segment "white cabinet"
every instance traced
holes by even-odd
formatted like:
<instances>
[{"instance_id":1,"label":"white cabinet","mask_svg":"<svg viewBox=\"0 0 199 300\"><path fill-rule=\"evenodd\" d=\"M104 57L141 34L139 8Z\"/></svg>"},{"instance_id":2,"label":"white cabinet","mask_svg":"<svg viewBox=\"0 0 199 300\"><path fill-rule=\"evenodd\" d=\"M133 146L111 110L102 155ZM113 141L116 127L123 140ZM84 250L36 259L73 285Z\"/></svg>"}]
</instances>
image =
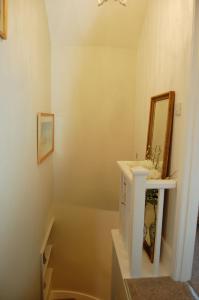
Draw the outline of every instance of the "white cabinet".
<instances>
[{"instance_id":1,"label":"white cabinet","mask_svg":"<svg viewBox=\"0 0 199 300\"><path fill-rule=\"evenodd\" d=\"M142 162L135 161L137 162L118 162L118 165L121 171L121 187L120 210L120 227L118 232L113 231L113 242L115 248L122 246L123 248L122 253L126 252L127 261L120 263L125 265L123 275L127 278L154 277L170 275L169 271L166 267L168 264L163 261L160 261L160 257L163 211L165 190L170 189L176 189L176 181L169 179L164 180L160 179L152 179L150 175L150 171L142 166ZM156 223L154 258L154 263L151 263L147 255L143 249L143 230L144 226L145 204L146 190L150 189L154 189L158 190L157 218ZM117 239L121 239L121 241L116 242ZM118 254L120 251L118 248Z\"/></svg>"}]
</instances>

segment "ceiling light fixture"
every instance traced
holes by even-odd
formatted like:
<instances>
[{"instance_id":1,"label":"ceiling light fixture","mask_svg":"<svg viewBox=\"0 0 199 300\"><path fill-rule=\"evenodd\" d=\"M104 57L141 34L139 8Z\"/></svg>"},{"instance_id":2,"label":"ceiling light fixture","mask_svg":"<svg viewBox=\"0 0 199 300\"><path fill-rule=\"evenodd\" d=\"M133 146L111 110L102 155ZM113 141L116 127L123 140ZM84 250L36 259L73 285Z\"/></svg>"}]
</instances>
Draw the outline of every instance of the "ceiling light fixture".
<instances>
[{"instance_id":1,"label":"ceiling light fixture","mask_svg":"<svg viewBox=\"0 0 199 300\"><path fill-rule=\"evenodd\" d=\"M117 1L122 5L125 6L127 5L127 0L114 0ZM108 2L108 0L98 0L98 6L102 6L105 2Z\"/></svg>"}]
</instances>

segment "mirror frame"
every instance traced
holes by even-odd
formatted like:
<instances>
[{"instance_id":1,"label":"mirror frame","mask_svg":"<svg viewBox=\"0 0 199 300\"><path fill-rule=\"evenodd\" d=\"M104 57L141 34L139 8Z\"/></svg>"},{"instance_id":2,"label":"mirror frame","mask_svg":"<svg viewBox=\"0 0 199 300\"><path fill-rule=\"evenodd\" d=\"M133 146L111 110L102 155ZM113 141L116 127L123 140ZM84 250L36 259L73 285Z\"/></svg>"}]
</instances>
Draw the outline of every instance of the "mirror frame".
<instances>
[{"instance_id":1,"label":"mirror frame","mask_svg":"<svg viewBox=\"0 0 199 300\"><path fill-rule=\"evenodd\" d=\"M165 141L163 157L163 164L162 169L161 178L164 179L168 176L169 165L170 161L171 145L172 136L173 122L174 113L175 95L175 91L171 91L166 93L155 96L151 98L150 113L149 118L148 135L147 139L146 156L148 147L152 145L153 134L154 124L155 114L155 110L156 104L160 101L168 99L169 103L168 108L167 125Z\"/></svg>"}]
</instances>

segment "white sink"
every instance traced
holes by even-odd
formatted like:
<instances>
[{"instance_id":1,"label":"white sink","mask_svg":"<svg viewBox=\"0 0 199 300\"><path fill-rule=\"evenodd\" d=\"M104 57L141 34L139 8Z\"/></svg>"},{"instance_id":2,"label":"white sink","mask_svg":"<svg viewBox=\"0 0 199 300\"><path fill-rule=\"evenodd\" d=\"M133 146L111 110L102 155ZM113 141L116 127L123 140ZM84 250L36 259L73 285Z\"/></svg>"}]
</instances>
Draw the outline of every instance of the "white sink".
<instances>
[{"instance_id":1,"label":"white sink","mask_svg":"<svg viewBox=\"0 0 199 300\"><path fill-rule=\"evenodd\" d=\"M134 168L135 167L142 167L148 170L149 172L149 176L148 174L147 179L161 179L161 174L160 170L154 168L153 162L149 160L145 160L143 161L125 161L121 162L124 163L130 170Z\"/></svg>"}]
</instances>

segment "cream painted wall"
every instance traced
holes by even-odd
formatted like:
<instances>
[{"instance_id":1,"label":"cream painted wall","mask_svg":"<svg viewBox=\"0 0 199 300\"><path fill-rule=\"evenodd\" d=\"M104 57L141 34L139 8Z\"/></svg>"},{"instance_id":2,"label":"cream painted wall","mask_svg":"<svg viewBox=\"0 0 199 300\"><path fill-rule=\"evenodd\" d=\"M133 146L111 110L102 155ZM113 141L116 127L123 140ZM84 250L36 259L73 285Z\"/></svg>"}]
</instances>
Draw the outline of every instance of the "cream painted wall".
<instances>
[{"instance_id":1,"label":"cream painted wall","mask_svg":"<svg viewBox=\"0 0 199 300\"><path fill-rule=\"evenodd\" d=\"M55 210L57 224L55 237L54 262L56 266L54 280L54 289L69 289L88 293L104 300L108 300L110 295L111 263L111 239L110 230L118 226L118 210L119 171L116 165L117 160L132 159L133 149L133 110L134 88L134 56L131 50L102 47L52 47L52 89L53 109L56 114L56 149L54 165L55 199Z\"/></svg>"},{"instance_id":2,"label":"cream painted wall","mask_svg":"<svg viewBox=\"0 0 199 300\"><path fill-rule=\"evenodd\" d=\"M174 193L170 194L169 200L166 206L166 217L165 221L167 225L164 231L164 236L171 250L174 247L178 237L175 233L175 229L177 225L177 218L182 206L183 191L182 190L183 183L184 161L186 149L185 138L186 134L187 114L189 110L189 99L187 98L188 92L190 61L192 48L193 10L194 0L181 0L171 1L173 0L164 1L152 0L150 2L139 42L137 58L136 79L136 94L135 117L135 152L139 153L139 157L141 160L144 156L147 137L148 118L149 114L150 97L171 90L176 91L176 103L182 103L182 115L179 117L174 116L174 126L172 147L171 168L171 173L177 171L178 184L177 195Z\"/></svg>"},{"instance_id":3,"label":"cream painted wall","mask_svg":"<svg viewBox=\"0 0 199 300\"><path fill-rule=\"evenodd\" d=\"M36 116L38 111L50 111L50 47L46 13L43 0L11 0L9 6L8 41L0 40L0 99L1 107L0 130L1 141L0 154L0 242L0 298L6 300L35 300L40 299L39 253L48 215L52 197L52 157L40 166L37 165L36 148L37 139L36 130Z\"/></svg>"},{"instance_id":4,"label":"cream painted wall","mask_svg":"<svg viewBox=\"0 0 199 300\"><path fill-rule=\"evenodd\" d=\"M69 46L92 46L122 48L137 48L137 42L145 13L148 0L138 0L128 1L128 7L122 6L117 1L111 0L107 1L104 5L99 7L97 0L60 0L56 1L56 6L54 0L45 0L49 18L49 23L51 34L53 44Z\"/></svg>"}]
</instances>

